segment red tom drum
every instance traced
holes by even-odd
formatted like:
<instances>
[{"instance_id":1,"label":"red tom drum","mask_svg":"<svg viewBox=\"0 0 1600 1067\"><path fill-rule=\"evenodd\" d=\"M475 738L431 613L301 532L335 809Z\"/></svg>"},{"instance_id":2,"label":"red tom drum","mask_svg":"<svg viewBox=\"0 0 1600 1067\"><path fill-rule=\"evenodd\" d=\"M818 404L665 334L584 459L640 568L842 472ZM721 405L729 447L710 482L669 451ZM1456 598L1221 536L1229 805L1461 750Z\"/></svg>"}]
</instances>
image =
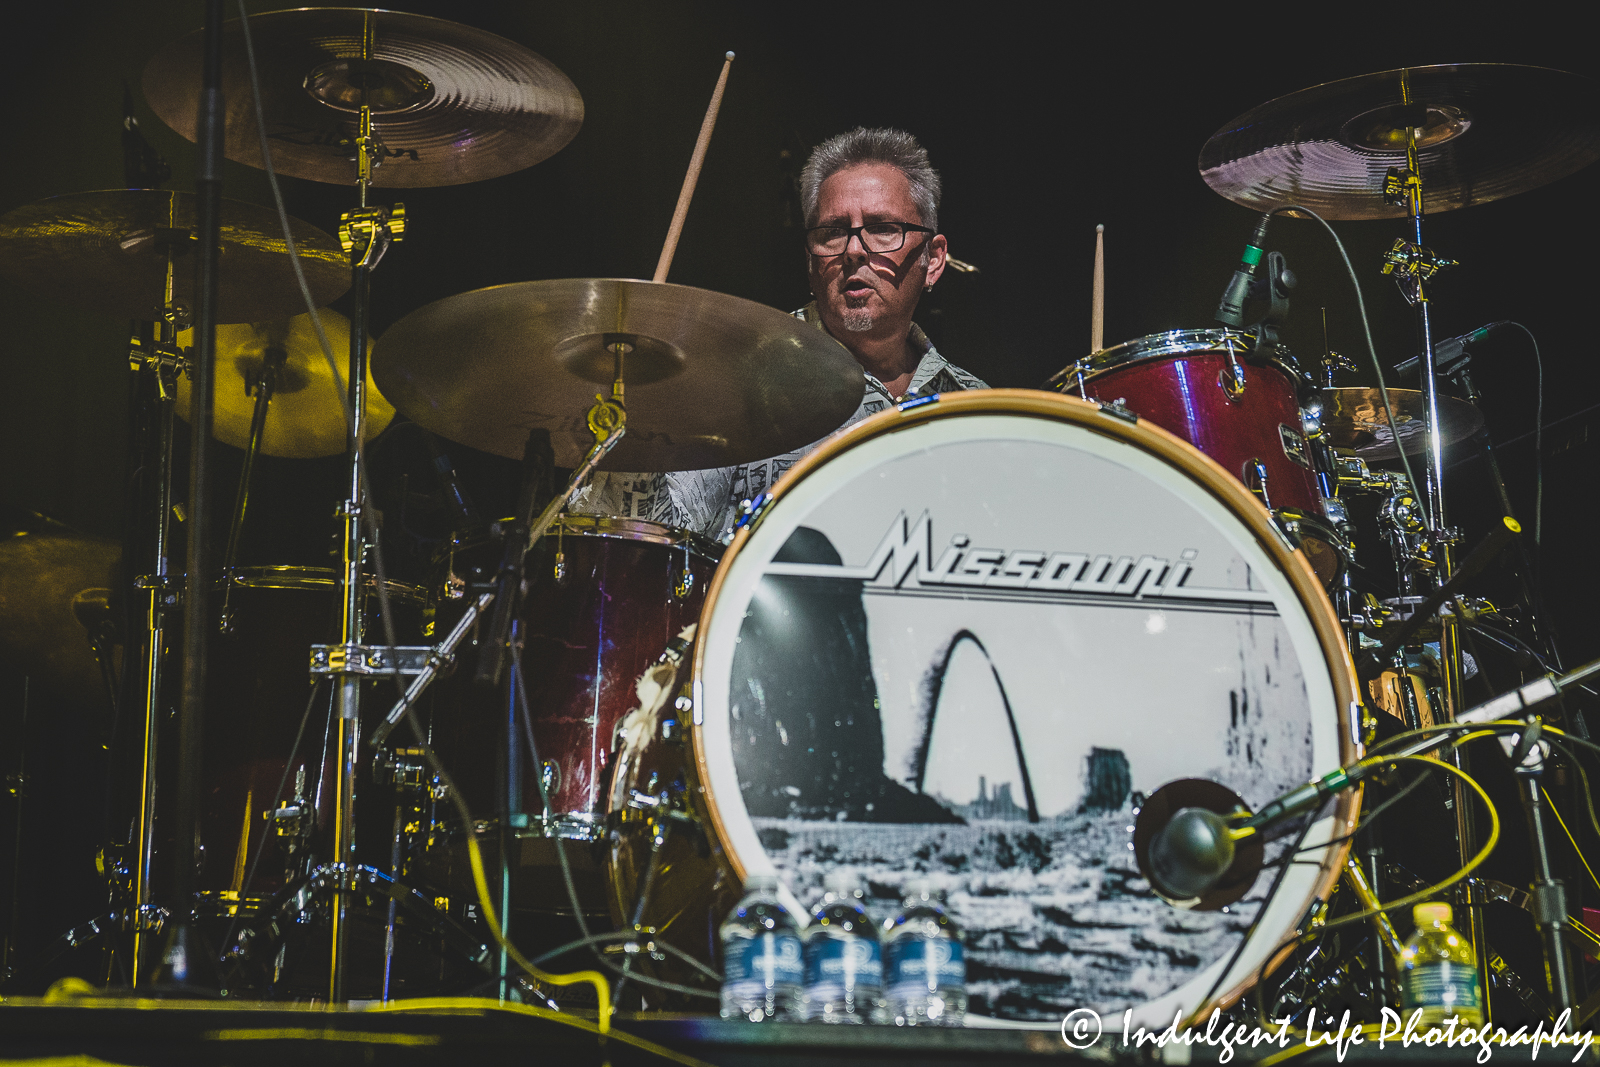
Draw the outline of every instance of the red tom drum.
<instances>
[{"instance_id":1,"label":"red tom drum","mask_svg":"<svg viewBox=\"0 0 1600 1067\"><path fill-rule=\"evenodd\" d=\"M473 811L488 816L497 809L496 784L501 773L510 775L511 823L520 833L585 841L604 836L605 778L618 722L639 704L634 685L669 641L697 619L722 546L690 532L642 520L567 515L559 521L526 558L526 592L516 627L521 646L521 681L526 688L533 735L550 804L546 810L520 725L512 715L504 687L495 695L471 693L465 665L435 706L434 730L438 746ZM501 555L497 542L457 545L446 562L445 595L459 597L468 585L492 580Z\"/></svg>"},{"instance_id":2,"label":"red tom drum","mask_svg":"<svg viewBox=\"0 0 1600 1067\"><path fill-rule=\"evenodd\" d=\"M1307 438L1295 384L1299 370L1276 359L1265 364L1246 361L1254 338L1238 330L1169 330L1099 351L1054 375L1049 383L1061 392L1103 402L1122 401L1130 411L1185 439L1237 477L1260 499L1302 550L1324 584L1332 584L1342 568L1344 551L1338 534L1326 518L1311 445Z\"/></svg>"}]
</instances>

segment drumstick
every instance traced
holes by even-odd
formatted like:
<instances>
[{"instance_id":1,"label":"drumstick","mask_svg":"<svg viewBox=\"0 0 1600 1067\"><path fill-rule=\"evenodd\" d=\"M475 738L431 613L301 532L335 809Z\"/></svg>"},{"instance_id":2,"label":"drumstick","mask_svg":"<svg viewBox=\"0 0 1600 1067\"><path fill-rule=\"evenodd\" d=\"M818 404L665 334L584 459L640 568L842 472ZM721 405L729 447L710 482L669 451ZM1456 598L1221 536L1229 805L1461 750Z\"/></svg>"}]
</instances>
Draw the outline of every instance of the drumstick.
<instances>
[{"instance_id":1,"label":"drumstick","mask_svg":"<svg viewBox=\"0 0 1600 1067\"><path fill-rule=\"evenodd\" d=\"M1091 353L1102 351L1104 343L1104 224L1099 224L1096 229L1096 245L1093 279L1091 328Z\"/></svg>"},{"instance_id":2,"label":"drumstick","mask_svg":"<svg viewBox=\"0 0 1600 1067\"><path fill-rule=\"evenodd\" d=\"M664 282L669 270L704 160L722 99L734 53L730 51L725 54L725 61L713 93L695 146L661 255L652 280L657 283Z\"/></svg>"}]
</instances>

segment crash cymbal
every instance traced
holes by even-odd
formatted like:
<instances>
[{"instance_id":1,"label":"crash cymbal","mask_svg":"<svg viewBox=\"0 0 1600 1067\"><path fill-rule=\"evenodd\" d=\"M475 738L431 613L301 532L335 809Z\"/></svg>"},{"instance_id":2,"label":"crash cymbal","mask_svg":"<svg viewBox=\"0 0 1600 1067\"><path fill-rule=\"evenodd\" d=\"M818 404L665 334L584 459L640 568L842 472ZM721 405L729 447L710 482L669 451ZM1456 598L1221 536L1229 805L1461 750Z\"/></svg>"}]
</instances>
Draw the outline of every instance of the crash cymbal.
<instances>
[{"instance_id":1,"label":"crash cymbal","mask_svg":"<svg viewBox=\"0 0 1600 1067\"><path fill-rule=\"evenodd\" d=\"M1406 167L1406 126L1419 117L1425 121L1417 137L1425 212L1435 213L1500 199L1550 183L1600 159L1600 85L1588 78L1548 68L1505 64L1454 64L1393 70L1322 84L1269 101L1234 119L1211 137L1200 152L1199 165L1204 180L1222 196L1259 212L1296 202L1329 219L1395 218L1407 212L1383 200L1384 179L1389 167ZM1403 109L1402 76L1416 110L1407 115Z\"/></svg>"},{"instance_id":2,"label":"crash cymbal","mask_svg":"<svg viewBox=\"0 0 1600 1067\"><path fill-rule=\"evenodd\" d=\"M354 148L363 93L373 113L373 128L385 150L371 177L373 186L403 188L451 185L496 177L529 167L555 154L575 136L583 120L583 102L573 83L549 61L521 45L484 31L432 17L380 10L310 8L249 16L274 166L280 173L336 184L355 184ZM197 141L204 31L198 30L164 47L146 66L142 85L152 109L181 135ZM264 167L239 21L224 23L223 90L227 106L225 156L251 166ZM370 32L371 48L363 59L363 35Z\"/></svg>"},{"instance_id":3,"label":"crash cymbal","mask_svg":"<svg viewBox=\"0 0 1600 1067\"><path fill-rule=\"evenodd\" d=\"M255 402L253 387L270 346L280 347L286 355L270 400L260 448L262 454L290 458L313 458L340 454L347 449L347 428L338 385L322 351L309 314L285 320L218 327L216 338L216 386L214 405L214 437L241 449L248 447ZM348 371L349 319L333 311L323 308L319 312L343 382ZM365 438L372 439L392 421L395 411L376 388L369 363L366 396L367 417ZM179 379L175 410L186 421L189 417L191 390L187 376ZM179 335L179 345L192 344L190 330Z\"/></svg>"},{"instance_id":4,"label":"crash cymbal","mask_svg":"<svg viewBox=\"0 0 1600 1067\"><path fill-rule=\"evenodd\" d=\"M57 196L15 209L0 217L0 277L32 292L107 314L146 321L162 318L169 253L172 249L174 299L194 310L195 200L193 194L160 190L111 190ZM222 200L218 322L256 321L288 316L303 306L276 212L246 203ZM325 304L341 296L351 285L349 262L335 239L305 222L289 220L313 299Z\"/></svg>"},{"instance_id":5,"label":"crash cymbal","mask_svg":"<svg viewBox=\"0 0 1600 1067\"><path fill-rule=\"evenodd\" d=\"M121 560L121 544L108 538L89 536L35 513L9 509L0 524L0 661L10 674L27 674L39 695L54 698L40 706L48 707L63 698L73 708L104 708L109 698L92 650L93 637L100 632L108 645L122 643L113 626L115 616L109 607Z\"/></svg>"},{"instance_id":6,"label":"crash cymbal","mask_svg":"<svg viewBox=\"0 0 1600 1067\"><path fill-rule=\"evenodd\" d=\"M627 471L683 470L730 465L778 455L824 437L851 416L864 394L863 372L848 352L824 332L775 309L736 297L684 286L632 280L567 279L525 282L463 293L416 310L391 327L374 349L374 374L385 395L406 416L448 439L503 456L520 459L530 428L549 428L559 466L575 467L592 443L584 418L599 392L609 394L614 358L605 346L618 339L634 346L625 363L627 432L601 469Z\"/></svg>"},{"instance_id":7,"label":"crash cymbal","mask_svg":"<svg viewBox=\"0 0 1600 1067\"><path fill-rule=\"evenodd\" d=\"M1369 460L1395 459L1399 457L1379 389L1364 387L1333 387L1322 390L1322 430L1332 447L1352 450L1355 454ZM1416 454L1425 451L1427 446L1425 397L1420 390L1389 388L1387 392L1394 407L1394 419L1407 453ZM1483 425L1483 417L1478 408L1464 400L1440 394L1438 400L1442 437L1446 445L1468 438Z\"/></svg>"}]
</instances>

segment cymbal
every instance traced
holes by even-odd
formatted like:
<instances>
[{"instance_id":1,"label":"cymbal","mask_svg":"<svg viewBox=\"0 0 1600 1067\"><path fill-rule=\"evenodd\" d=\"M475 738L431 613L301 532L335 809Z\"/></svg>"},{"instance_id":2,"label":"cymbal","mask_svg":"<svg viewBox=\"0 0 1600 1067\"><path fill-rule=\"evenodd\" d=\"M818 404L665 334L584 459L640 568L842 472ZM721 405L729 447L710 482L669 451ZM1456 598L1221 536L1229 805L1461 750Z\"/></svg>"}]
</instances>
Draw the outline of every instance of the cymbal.
<instances>
[{"instance_id":1,"label":"cymbal","mask_svg":"<svg viewBox=\"0 0 1600 1067\"><path fill-rule=\"evenodd\" d=\"M259 451L267 455L290 458L315 458L343 453L347 446L347 426L340 396L345 386L336 384L308 313L290 319L264 323L228 325L217 329L213 435L219 440L242 449L248 447L255 402L252 390L270 345L281 347L286 355L270 400ZM338 381L343 384L348 373L349 319L335 311L323 309L318 311L340 372ZM371 440L391 422L396 411L377 389L368 363L365 438ZM179 377L176 401L176 413L189 420L192 385L187 377ZM192 344L192 330L179 335L179 345Z\"/></svg>"},{"instance_id":2,"label":"cymbal","mask_svg":"<svg viewBox=\"0 0 1600 1067\"><path fill-rule=\"evenodd\" d=\"M109 608L121 561L121 544L112 539L87 535L38 514L11 509L0 524L0 662L10 669L27 673L41 692L78 708L103 708L109 700L91 648L91 632L111 624L117 617ZM110 633L113 642L121 644L122 636Z\"/></svg>"},{"instance_id":3,"label":"cymbal","mask_svg":"<svg viewBox=\"0 0 1600 1067\"><path fill-rule=\"evenodd\" d=\"M1600 158L1600 84L1588 78L1549 68L1506 64L1453 64L1392 70L1328 83L1285 95L1247 111L1216 132L1203 146L1198 164L1205 182L1227 199L1259 212L1296 202L1329 219L1396 218L1407 212L1383 201L1384 178L1389 167L1406 167L1406 123L1419 114L1403 115L1402 76L1414 103L1425 108L1425 125L1418 130L1418 151L1425 211L1435 213L1493 201L1535 188L1572 173Z\"/></svg>"},{"instance_id":4,"label":"cymbal","mask_svg":"<svg viewBox=\"0 0 1600 1067\"><path fill-rule=\"evenodd\" d=\"M1352 450L1355 454L1369 460L1396 459L1399 455L1379 389L1364 387L1335 387L1322 389L1322 429L1332 447ZM1390 388L1386 391L1394 408L1394 418L1407 454L1423 453L1427 447L1425 396L1420 390ZM1443 443L1449 445L1468 438L1483 425L1483 416L1476 406L1464 400L1442 394L1437 397Z\"/></svg>"},{"instance_id":5,"label":"cymbal","mask_svg":"<svg viewBox=\"0 0 1600 1067\"><path fill-rule=\"evenodd\" d=\"M592 443L584 418L599 392L609 396L615 358L605 346L619 339L634 346L625 363L627 432L600 469L644 472L725 466L775 456L816 441L839 427L858 407L864 390L864 374L849 352L821 330L765 305L702 289L636 280L565 279L517 283L462 293L415 310L390 328L374 350L374 377L395 407L425 428L456 442L506 457L521 458L530 429L549 428L558 466L575 467Z\"/></svg>"},{"instance_id":6,"label":"cymbal","mask_svg":"<svg viewBox=\"0 0 1600 1067\"><path fill-rule=\"evenodd\" d=\"M147 321L161 319L170 249L175 300L194 310L196 223L194 194L161 190L110 190L57 196L14 209L0 218L0 277L27 290L111 315ZM276 212L239 201L222 200L218 322L245 322L287 317L303 306ZM340 297L351 285L349 262L335 239L307 223L291 218L290 224L313 297L321 305Z\"/></svg>"},{"instance_id":7,"label":"cymbal","mask_svg":"<svg viewBox=\"0 0 1600 1067\"><path fill-rule=\"evenodd\" d=\"M488 179L527 168L555 154L575 136L583 120L583 102L574 84L549 61L519 44L487 32L445 20L393 11L310 7L249 17L275 170L281 173L336 184L356 184L354 147L363 92L372 111L373 129L383 145L382 162L372 170L372 186L401 188L443 186ZM146 66L142 85L151 108L179 134L198 141L204 31L198 30L165 46ZM224 23L223 90L227 107L224 155L241 163L264 168L240 22ZM370 29L372 48L363 60L363 37Z\"/></svg>"}]
</instances>

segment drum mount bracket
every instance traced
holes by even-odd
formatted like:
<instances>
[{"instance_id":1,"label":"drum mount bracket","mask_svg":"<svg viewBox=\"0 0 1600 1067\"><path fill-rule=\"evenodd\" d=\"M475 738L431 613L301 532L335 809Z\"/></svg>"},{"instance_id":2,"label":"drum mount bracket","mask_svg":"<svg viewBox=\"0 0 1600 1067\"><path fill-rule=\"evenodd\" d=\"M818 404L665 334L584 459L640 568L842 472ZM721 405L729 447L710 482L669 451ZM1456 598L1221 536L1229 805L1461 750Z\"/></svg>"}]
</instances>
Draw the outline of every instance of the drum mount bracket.
<instances>
[{"instance_id":1,"label":"drum mount bracket","mask_svg":"<svg viewBox=\"0 0 1600 1067\"><path fill-rule=\"evenodd\" d=\"M314 676L332 674L379 675L418 675L431 665L436 668L441 665L433 662L437 653L435 646L373 646L350 643L349 644L311 645L310 674Z\"/></svg>"}]
</instances>

